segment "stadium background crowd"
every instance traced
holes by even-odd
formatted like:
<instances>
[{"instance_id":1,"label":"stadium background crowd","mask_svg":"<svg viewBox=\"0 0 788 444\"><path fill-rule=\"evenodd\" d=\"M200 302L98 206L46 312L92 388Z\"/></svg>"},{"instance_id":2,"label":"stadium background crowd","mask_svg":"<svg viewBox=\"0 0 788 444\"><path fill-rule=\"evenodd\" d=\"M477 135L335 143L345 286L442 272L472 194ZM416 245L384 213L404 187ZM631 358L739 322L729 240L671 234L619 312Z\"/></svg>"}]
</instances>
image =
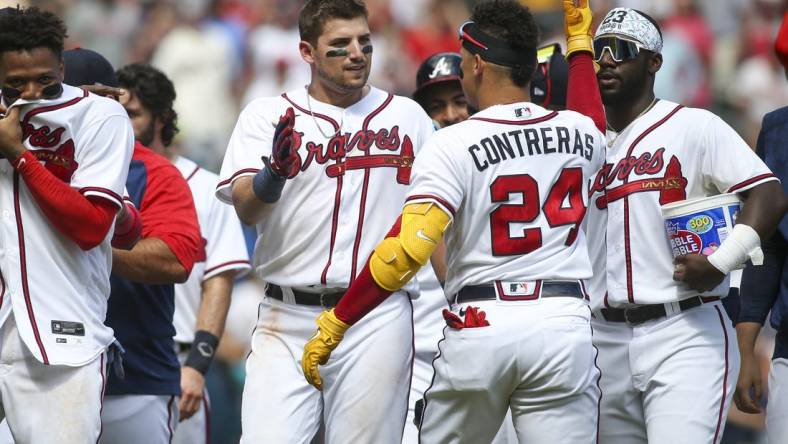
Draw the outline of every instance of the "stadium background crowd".
<instances>
[{"instance_id":1,"label":"stadium background crowd","mask_svg":"<svg viewBox=\"0 0 788 444\"><path fill-rule=\"evenodd\" d=\"M101 53L117 68L136 61L150 62L173 80L178 95L176 105L181 131L175 143L181 152L210 170L217 171L236 117L243 106L253 98L278 94L308 84L309 69L298 54L297 14L303 2L296 0L1 0L0 6L37 6L62 16L70 32L66 48L85 47ZM592 6L599 19L614 6L627 6L648 12L663 24L665 63L657 79L656 96L689 105L709 109L723 117L754 147L763 114L788 104L788 80L773 51L774 37L788 6L787 0L593 0ZM370 83L397 94L410 95L415 87L415 71L421 61L435 52L458 50L457 28L469 16L474 0L366 0L375 50ZM257 299L262 292L260 282L248 279L238 283L219 354L207 378L212 404L212 443L236 443L240 434L240 407L244 358L248 352L249 336L255 322ZM523 0L536 14L545 44L564 41L560 0ZM733 407L723 443L760 443L764 417L738 413ZM761 335L764 381L772 346L767 335Z\"/></svg>"}]
</instances>

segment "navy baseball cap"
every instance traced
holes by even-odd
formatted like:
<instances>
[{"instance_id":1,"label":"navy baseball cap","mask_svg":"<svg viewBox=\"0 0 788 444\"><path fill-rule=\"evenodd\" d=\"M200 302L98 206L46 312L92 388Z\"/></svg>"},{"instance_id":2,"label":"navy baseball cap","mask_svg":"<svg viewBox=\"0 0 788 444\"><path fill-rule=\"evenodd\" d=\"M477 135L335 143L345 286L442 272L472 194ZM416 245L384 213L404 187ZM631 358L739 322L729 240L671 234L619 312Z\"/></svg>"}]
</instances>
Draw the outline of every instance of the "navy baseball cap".
<instances>
[{"instance_id":1,"label":"navy baseball cap","mask_svg":"<svg viewBox=\"0 0 788 444\"><path fill-rule=\"evenodd\" d=\"M554 44L542 47L537 50L537 58L538 64L532 79L530 87L531 99L532 103L545 107L551 106L561 108L566 107L566 101L568 82L568 74L569 66L562 52L559 44Z\"/></svg>"},{"instance_id":2,"label":"navy baseball cap","mask_svg":"<svg viewBox=\"0 0 788 444\"><path fill-rule=\"evenodd\" d=\"M433 54L423 62L417 71L416 90L413 95L414 99L418 102L421 103L425 89L434 84L444 82L451 81L460 82L460 66L462 59L460 53L446 52Z\"/></svg>"},{"instance_id":3,"label":"navy baseball cap","mask_svg":"<svg viewBox=\"0 0 788 444\"><path fill-rule=\"evenodd\" d=\"M77 48L78 49L67 50L63 52L64 69L64 83L73 86L78 86L99 84L112 87L118 87L119 85L115 71L111 64L100 54L89 49Z\"/></svg>"}]
</instances>

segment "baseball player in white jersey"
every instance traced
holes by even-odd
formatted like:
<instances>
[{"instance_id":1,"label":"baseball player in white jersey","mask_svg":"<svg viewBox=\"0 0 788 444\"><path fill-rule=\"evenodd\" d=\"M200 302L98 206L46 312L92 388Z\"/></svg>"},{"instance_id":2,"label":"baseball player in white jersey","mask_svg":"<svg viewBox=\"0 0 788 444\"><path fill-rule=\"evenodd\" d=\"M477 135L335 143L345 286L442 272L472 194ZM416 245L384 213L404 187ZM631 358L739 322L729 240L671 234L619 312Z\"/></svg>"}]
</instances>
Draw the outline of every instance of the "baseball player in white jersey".
<instances>
[{"instance_id":1,"label":"baseball player in white jersey","mask_svg":"<svg viewBox=\"0 0 788 444\"><path fill-rule=\"evenodd\" d=\"M413 157L433 130L431 121L417 103L366 85L373 52L364 4L353 0L308 1L300 13L301 56L312 67L311 85L276 97L253 100L241 113L230 141L220 175L217 196L226 202L232 202L242 221L256 225L260 236L254 249L254 269L268 284L247 362L242 411L243 442L309 442L324 420L326 443L360 442L400 443L405 419L413 352L411 303L405 292L379 307L346 341L330 364L322 393L304 381L298 362L303 347L313 332L313 320L324 308L334 306L363 266L375 244L394 221L405 198Z\"/></svg>"},{"instance_id":2,"label":"baseball player in white jersey","mask_svg":"<svg viewBox=\"0 0 788 444\"><path fill-rule=\"evenodd\" d=\"M463 86L470 104L481 110L465 121L440 130L426 143L414 166L413 182L400 220L377 247L364 268L337 307L320 315L316 334L305 347L302 364L306 378L319 387L334 358L332 351L343 346L363 317L379 302L399 298L394 292L427 263L438 242L446 235L448 274L445 289L453 308L443 312L447 325L434 362L435 376L425 395L426 404L420 432L421 442L479 443L492 441L510 407L520 443L596 443L597 405L600 396L591 338L590 317L581 280L592 276L582 224L587 202L587 183L604 161L604 139L592 120L572 111L553 112L528 102L528 86L536 61L537 28L529 11L514 0L479 3L470 21L461 26Z\"/></svg>"},{"instance_id":3,"label":"baseball player in white jersey","mask_svg":"<svg viewBox=\"0 0 788 444\"><path fill-rule=\"evenodd\" d=\"M770 171L738 135L717 116L704 110L687 108L654 97L653 82L662 62L662 38L657 22L639 11L618 7L609 12L598 28L593 44L600 68L597 77L607 116L607 160L593 186L594 200L591 205L607 211L606 246L606 294L598 284L592 297L594 342L599 349L602 391L600 440L607 443L715 443L720 441L739 367L735 332L719 300L728 294L728 273L751 258L757 263L760 239L772 232L783 213L784 203L781 187ZM696 254L678 256L674 261L660 206L673 202L710 196L721 193L738 193L746 200L734 228L714 253L708 256Z\"/></svg>"},{"instance_id":4,"label":"baseball player in white jersey","mask_svg":"<svg viewBox=\"0 0 788 444\"><path fill-rule=\"evenodd\" d=\"M206 261L195 263L186 283L174 285L175 307L173 321L176 331L175 339L179 352L178 356L181 364L181 396L179 402L179 423L173 436L173 442L187 444L206 443L209 438L209 406L204 376L208 369L223 331L234 279L238 273L249 269L249 260L240 223L232 208L221 203L213 196L218 176L200 167L189 159L177 155L168 147L177 129L175 112L172 107L176 94L172 82L160 71L147 64L136 63L126 66L118 71L118 83L128 92L121 101L131 118L136 137L147 146L172 161L186 180L192 193L202 236L206 244Z\"/></svg>"},{"instance_id":5,"label":"baseball player in white jersey","mask_svg":"<svg viewBox=\"0 0 788 444\"><path fill-rule=\"evenodd\" d=\"M17 443L74 443L97 442L101 428L100 416L109 344L113 341L113 331L103 324L109 292L112 226L115 214L123 204L121 198L133 144L133 132L124 111L118 103L63 84L62 52L65 27L56 16L33 8L5 11L0 17L0 81L7 114L0 122L0 201L3 207L0 228L3 249L0 259L0 352L2 412Z\"/></svg>"}]
</instances>

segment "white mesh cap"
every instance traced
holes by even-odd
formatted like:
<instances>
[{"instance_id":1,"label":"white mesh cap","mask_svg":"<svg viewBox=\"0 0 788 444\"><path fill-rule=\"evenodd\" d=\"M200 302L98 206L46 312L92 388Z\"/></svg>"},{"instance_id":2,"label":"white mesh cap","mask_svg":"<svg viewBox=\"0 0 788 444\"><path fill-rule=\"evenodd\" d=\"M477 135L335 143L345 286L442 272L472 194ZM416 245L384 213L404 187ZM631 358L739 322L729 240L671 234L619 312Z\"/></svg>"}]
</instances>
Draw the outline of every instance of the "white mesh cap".
<instances>
[{"instance_id":1,"label":"white mesh cap","mask_svg":"<svg viewBox=\"0 0 788 444\"><path fill-rule=\"evenodd\" d=\"M639 42L644 49L657 53L661 52L663 44L661 35L658 29L650 20L634 9L620 7L612 10L607 14L596 31L595 38L609 35L622 37Z\"/></svg>"}]
</instances>

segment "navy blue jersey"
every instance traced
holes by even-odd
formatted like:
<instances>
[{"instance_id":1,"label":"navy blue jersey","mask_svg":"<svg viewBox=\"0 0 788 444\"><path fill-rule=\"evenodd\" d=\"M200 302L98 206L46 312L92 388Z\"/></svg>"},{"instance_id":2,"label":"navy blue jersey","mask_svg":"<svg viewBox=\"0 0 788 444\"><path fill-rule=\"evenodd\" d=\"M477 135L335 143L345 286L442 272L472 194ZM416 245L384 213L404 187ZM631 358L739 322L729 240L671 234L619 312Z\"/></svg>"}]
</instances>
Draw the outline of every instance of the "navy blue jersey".
<instances>
[{"instance_id":1,"label":"navy blue jersey","mask_svg":"<svg viewBox=\"0 0 788 444\"><path fill-rule=\"evenodd\" d=\"M114 329L116 337L126 351L123 357L125 376L122 380L110 372L106 391L106 395L140 394L157 395L180 395L180 369L174 342L175 329L173 325L174 303L174 284L161 285L143 284L130 281L113 273L111 277L111 291L105 323ZM130 166L126 187L130 198L140 212L143 226L142 233L143 238L156 237L165 242L185 268L190 271L195 261L204 260L204 247L201 240L191 193L185 180L177 169L165 158L137 144Z\"/></svg>"}]
</instances>

